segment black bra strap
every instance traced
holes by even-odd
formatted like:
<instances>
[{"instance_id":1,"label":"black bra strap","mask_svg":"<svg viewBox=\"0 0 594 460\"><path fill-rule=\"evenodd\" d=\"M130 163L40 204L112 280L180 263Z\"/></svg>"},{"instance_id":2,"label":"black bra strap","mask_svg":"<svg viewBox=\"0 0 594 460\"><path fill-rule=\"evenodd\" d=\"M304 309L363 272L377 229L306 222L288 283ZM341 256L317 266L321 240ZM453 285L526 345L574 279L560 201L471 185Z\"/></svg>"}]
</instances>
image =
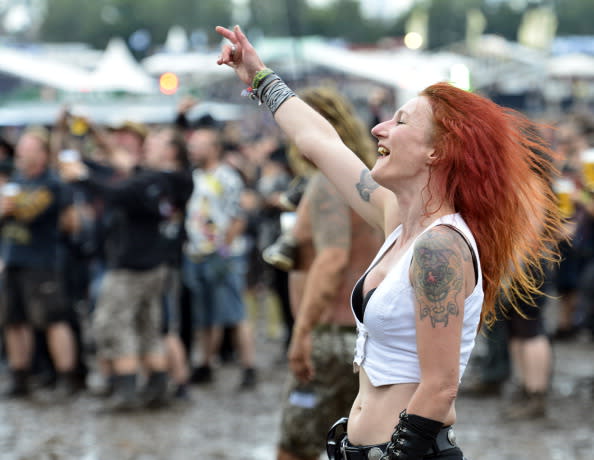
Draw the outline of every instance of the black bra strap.
<instances>
[{"instance_id":1,"label":"black bra strap","mask_svg":"<svg viewBox=\"0 0 594 460\"><path fill-rule=\"evenodd\" d=\"M478 281L478 262L473 247L468 239L463 232L456 227L450 224L437 224L439 225L448 227L457 232L461 236L468 246L470 250L474 269L475 279L475 286Z\"/></svg>"}]
</instances>

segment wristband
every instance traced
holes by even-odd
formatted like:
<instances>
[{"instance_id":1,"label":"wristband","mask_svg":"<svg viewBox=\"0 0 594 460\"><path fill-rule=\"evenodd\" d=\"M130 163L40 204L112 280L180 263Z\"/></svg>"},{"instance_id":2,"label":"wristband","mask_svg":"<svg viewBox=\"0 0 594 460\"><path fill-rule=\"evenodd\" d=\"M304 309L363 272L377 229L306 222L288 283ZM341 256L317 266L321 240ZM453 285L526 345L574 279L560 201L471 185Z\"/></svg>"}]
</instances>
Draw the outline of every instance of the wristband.
<instances>
[{"instance_id":1,"label":"wristband","mask_svg":"<svg viewBox=\"0 0 594 460\"><path fill-rule=\"evenodd\" d=\"M266 77L274 73L273 69L266 68L257 72L253 77L251 86L253 90L257 90L262 82L265 78Z\"/></svg>"},{"instance_id":2,"label":"wristband","mask_svg":"<svg viewBox=\"0 0 594 460\"><path fill-rule=\"evenodd\" d=\"M262 92L260 98L262 102L266 105L273 115L274 115L280 106L287 100L292 97L296 97L296 94L279 78L275 80L262 89Z\"/></svg>"},{"instance_id":3,"label":"wristband","mask_svg":"<svg viewBox=\"0 0 594 460\"><path fill-rule=\"evenodd\" d=\"M297 96L272 69L266 68L256 73L253 79L252 86L242 91L242 95L250 97L250 99L259 101L259 104L265 104L274 116L280 106L288 99Z\"/></svg>"},{"instance_id":4,"label":"wristband","mask_svg":"<svg viewBox=\"0 0 594 460\"><path fill-rule=\"evenodd\" d=\"M272 72L262 77L258 82L258 87L251 86L246 89L242 91L241 96L247 96L253 100L258 101L258 105L262 105L262 100L261 95L272 82L280 80L280 77L276 73Z\"/></svg>"}]
</instances>

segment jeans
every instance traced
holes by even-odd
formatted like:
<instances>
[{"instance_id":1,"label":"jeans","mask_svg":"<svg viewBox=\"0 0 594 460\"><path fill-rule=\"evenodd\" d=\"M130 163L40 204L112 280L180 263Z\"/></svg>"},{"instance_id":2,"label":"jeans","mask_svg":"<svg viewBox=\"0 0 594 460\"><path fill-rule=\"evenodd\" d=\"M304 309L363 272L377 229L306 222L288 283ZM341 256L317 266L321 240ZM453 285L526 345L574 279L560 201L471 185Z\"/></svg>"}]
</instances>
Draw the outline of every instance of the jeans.
<instances>
[{"instance_id":1,"label":"jeans","mask_svg":"<svg viewBox=\"0 0 594 460\"><path fill-rule=\"evenodd\" d=\"M215 253L202 257L199 261L194 261L187 257L184 258L183 269L183 279L191 293L194 325L202 328L214 326L230 326L238 324L245 318L245 308L243 297L245 286L246 265L245 256L224 256Z\"/></svg>"}]
</instances>

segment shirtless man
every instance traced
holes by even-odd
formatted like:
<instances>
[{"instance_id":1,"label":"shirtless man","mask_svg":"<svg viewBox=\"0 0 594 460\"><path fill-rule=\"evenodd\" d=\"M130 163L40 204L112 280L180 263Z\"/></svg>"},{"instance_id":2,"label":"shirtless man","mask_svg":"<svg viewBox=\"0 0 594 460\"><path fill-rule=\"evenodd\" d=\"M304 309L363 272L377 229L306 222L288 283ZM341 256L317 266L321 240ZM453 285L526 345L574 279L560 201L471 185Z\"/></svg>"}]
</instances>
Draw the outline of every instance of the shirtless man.
<instances>
[{"instance_id":1,"label":"shirtless man","mask_svg":"<svg viewBox=\"0 0 594 460\"><path fill-rule=\"evenodd\" d=\"M288 354L291 372L287 380L285 402L282 413L281 430L277 460L317 460L325 445L325 434L336 419L347 415L357 392L357 376L353 374L352 359L356 336L355 324L349 301L352 287L368 265L381 243L382 237L351 210L331 183L320 173L315 173L309 182L303 199L298 207L294 235L299 242L297 266L290 274L291 305L296 319Z\"/></svg>"}]
</instances>

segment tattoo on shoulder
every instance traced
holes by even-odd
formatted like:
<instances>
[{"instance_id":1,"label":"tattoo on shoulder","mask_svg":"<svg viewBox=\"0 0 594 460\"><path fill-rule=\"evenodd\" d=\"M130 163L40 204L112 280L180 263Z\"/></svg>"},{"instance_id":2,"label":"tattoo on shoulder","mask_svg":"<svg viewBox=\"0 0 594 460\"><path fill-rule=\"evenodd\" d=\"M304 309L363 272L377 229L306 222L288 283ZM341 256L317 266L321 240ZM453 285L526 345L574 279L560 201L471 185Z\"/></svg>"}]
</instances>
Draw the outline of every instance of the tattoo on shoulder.
<instances>
[{"instance_id":1,"label":"tattoo on shoulder","mask_svg":"<svg viewBox=\"0 0 594 460\"><path fill-rule=\"evenodd\" d=\"M355 185L358 191L360 196L364 201L369 202L370 198L372 192L380 186L372 179L369 169L365 169L361 171L360 177L360 181Z\"/></svg>"},{"instance_id":2,"label":"tattoo on shoulder","mask_svg":"<svg viewBox=\"0 0 594 460\"><path fill-rule=\"evenodd\" d=\"M450 231L433 230L430 235L424 235L417 241L414 251L412 267L412 282L419 305L419 312L421 321L428 316L431 321L431 325L435 328L439 324L447 327L450 318L460 315L458 303L463 292L463 258L457 235L452 235Z\"/></svg>"}]
</instances>

